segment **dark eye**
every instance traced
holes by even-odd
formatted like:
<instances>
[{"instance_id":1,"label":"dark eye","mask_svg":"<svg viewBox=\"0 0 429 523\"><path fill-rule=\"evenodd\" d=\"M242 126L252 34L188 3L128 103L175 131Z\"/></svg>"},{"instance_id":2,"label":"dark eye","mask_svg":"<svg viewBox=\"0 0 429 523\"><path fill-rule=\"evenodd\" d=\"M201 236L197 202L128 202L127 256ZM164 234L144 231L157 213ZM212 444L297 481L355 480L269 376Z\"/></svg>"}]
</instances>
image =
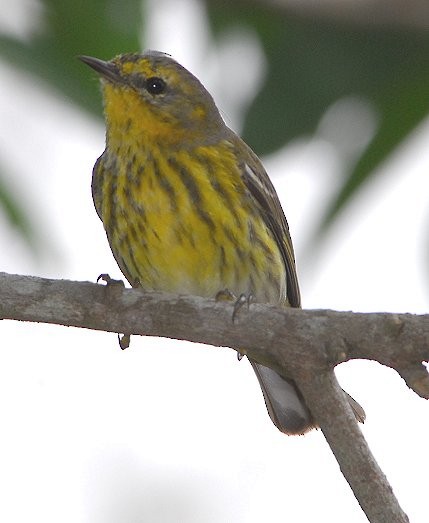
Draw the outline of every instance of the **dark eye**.
<instances>
[{"instance_id":1,"label":"dark eye","mask_svg":"<svg viewBox=\"0 0 429 523\"><path fill-rule=\"evenodd\" d=\"M151 77L146 80L146 90L151 94L156 95L160 94L164 92L166 87L166 84L164 80L158 77Z\"/></svg>"}]
</instances>

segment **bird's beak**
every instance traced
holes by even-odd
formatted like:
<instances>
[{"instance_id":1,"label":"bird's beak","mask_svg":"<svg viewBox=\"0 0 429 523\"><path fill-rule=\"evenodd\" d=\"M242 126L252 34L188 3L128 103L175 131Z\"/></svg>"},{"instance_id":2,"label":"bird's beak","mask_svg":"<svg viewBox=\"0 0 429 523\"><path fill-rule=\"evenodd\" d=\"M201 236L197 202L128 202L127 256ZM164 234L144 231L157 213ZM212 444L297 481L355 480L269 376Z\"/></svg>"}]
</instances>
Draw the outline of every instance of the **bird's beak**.
<instances>
[{"instance_id":1,"label":"bird's beak","mask_svg":"<svg viewBox=\"0 0 429 523\"><path fill-rule=\"evenodd\" d=\"M104 61L94 57L86 56L79 56L78 58L93 69L98 73L104 78L112 82L116 83L122 81L122 79L119 73L117 66L111 62Z\"/></svg>"}]
</instances>

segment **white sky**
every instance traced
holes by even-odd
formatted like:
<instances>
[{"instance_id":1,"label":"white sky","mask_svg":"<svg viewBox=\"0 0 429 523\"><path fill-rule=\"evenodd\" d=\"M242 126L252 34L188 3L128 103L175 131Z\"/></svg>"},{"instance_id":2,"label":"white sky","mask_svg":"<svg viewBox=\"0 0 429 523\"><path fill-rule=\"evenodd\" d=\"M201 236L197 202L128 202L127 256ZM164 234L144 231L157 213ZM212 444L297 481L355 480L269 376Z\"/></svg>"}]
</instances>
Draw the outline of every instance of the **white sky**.
<instances>
[{"instance_id":1,"label":"white sky","mask_svg":"<svg viewBox=\"0 0 429 523\"><path fill-rule=\"evenodd\" d=\"M152 338L133 338L130 349L120 352L115 335L75 329L2 321L1 327L0 399L0 520L15 523L24 521L76 523L153 522L243 522L323 521L361 523L366 521L320 432L293 438L278 433L267 416L258 384L247 362L237 363L234 351ZM305 307L363 311L427 312L428 303L427 239L429 232L429 125L427 121L381 171L377 180L363 190L335 226L323 247L313 258L306 244L339 175L340 163L329 143L321 138L297 142L264 162L274 181L287 214L296 248L303 298ZM0 271L93 281L101 271L120 277L92 203L90 192L91 168L104 147L104 129L31 78L0 63L0 155L11 176L9 183L36 217L49 252L36 261L0 215ZM428 522L426 469L428 465L429 406L410 391L394 371L366 361L343 364L337 373L344 387L365 407L368 419L362 430L412 523ZM240 62L249 67L248 46L258 57L245 97L250 97L261 74L262 57L250 35L233 35L222 48L214 48L202 28L197 35L191 28L204 27L204 17L193 2L181 0L169 19L168 1L156 2L159 11L152 15L147 46L168 51L200 77L213 93L229 124L239 128L239 112L230 108L237 96L234 77L241 78ZM219 82L232 62L231 83ZM173 32L172 27L181 27L184 34Z\"/></svg>"}]
</instances>

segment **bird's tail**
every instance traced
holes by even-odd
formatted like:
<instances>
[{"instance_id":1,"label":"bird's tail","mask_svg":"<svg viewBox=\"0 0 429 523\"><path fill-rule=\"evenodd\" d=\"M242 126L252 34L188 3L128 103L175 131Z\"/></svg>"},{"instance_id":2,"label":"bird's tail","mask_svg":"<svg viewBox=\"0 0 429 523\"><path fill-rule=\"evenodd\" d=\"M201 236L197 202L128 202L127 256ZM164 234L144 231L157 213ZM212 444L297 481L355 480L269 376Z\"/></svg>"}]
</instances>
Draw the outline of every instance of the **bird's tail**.
<instances>
[{"instance_id":1,"label":"bird's tail","mask_svg":"<svg viewBox=\"0 0 429 523\"><path fill-rule=\"evenodd\" d=\"M304 434L317 426L301 394L293 380L282 377L273 370L250 360L261 387L268 412L275 426L283 433L290 435ZM363 409L351 396L344 392L352 409L357 421L363 423L365 419L365 413Z\"/></svg>"}]
</instances>

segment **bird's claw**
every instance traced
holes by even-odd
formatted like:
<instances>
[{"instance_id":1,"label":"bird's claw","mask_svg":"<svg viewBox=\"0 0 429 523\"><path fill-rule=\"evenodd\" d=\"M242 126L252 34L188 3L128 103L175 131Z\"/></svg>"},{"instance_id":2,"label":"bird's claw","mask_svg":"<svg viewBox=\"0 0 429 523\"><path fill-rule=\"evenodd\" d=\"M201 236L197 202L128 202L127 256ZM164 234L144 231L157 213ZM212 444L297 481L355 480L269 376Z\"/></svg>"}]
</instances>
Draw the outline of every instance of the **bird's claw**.
<instances>
[{"instance_id":1,"label":"bird's claw","mask_svg":"<svg viewBox=\"0 0 429 523\"><path fill-rule=\"evenodd\" d=\"M125 287L123 280L115 279L111 278L109 274L107 273L101 273L97 278L96 282L98 283L103 280L106 284L106 286L121 285L119 286Z\"/></svg>"},{"instance_id":2,"label":"bird's claw","mask_svg":"<svg viewBox=\"0 0 429 523\"><path fill-rule=\"evenodd\" d=\"M128 348L130 344L130 339L131 335L129 334L118 334L118 342L121 349L124 350Z\"/></svg>"},{"instance_id":3,"label":"bird's claw","mask_svg":"<svg viewBox=\"0 0 429 523\"><path fill-rule=\"evenodd\" d=\"M111 287L116 286L125 287L123 280L112 279L108 273L101 273L97 278L97 283L103 280L106 284L106 287ZM118 334L117 335L120 348L124 350L129 347L130 343L130 334Z\"/></svg>"},{"instance_id":4,"label":"bird's claw","mask_svg":"<svg viewBox=\"0 0 429 523\"><path fill-rule=\"evenodd\" d=\"M245 294L241 294L236 300L234 304L232 317L232 321L234 324L237 315L242 308L247 302L248 305L248 299L246 295Z\"/></svg>"},{"instance_id":5,"label":"bird's claw","mask_svg":"<svg viewBox=\"0 0 429 523\"><path fill-rule=\"evenodd\" d=\"M225 289L218 292L215 297L216 301L234 301L233 311L232 318L232 322L234 323L237 315L243 306L247 304L247 308L249 308L250 304L253 299L253 295L249 293L248 295L243 293L238 297L228 289Z\"/></svg>"}]
</instances>

